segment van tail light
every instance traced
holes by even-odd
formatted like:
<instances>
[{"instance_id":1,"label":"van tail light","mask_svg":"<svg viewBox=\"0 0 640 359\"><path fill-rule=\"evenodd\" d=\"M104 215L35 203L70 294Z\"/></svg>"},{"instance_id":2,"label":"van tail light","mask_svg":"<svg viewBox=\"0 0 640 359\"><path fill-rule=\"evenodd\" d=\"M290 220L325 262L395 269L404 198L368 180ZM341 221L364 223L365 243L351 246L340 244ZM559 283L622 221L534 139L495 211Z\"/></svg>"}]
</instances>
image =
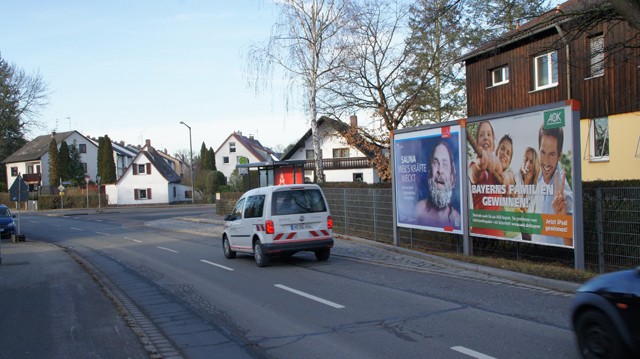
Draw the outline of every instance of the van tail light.
<instances>
[{"instance_id":1,"label":"van tail light","mask_svg":"<svg viewBox=\"0 0 640 359\"><path fill-rule=\"evenodd\" d=\"M327 227L328 229L332 229L333 227L333 221L331 216L328 216L327 219Z\"/></svg>"},{"instance_id":2,"label":"van tail light","mask_svg":"<svg viewBox=\"0 0 640 359\"><path fill-rule=\"evenodd\" d=\"M266 234L274 234L275 230L274 226L274 222L271 220L267 220L265 223L265 230Z\"/></svg>"}]
</instances>

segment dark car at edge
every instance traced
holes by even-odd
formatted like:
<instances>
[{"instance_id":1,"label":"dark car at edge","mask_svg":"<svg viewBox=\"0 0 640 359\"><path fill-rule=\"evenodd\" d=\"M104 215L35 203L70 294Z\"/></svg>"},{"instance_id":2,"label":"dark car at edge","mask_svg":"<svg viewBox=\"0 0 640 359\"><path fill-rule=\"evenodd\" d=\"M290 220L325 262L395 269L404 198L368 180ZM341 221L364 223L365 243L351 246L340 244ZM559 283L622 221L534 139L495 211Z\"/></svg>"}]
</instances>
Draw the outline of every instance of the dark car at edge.
<instances>
[{"instance_id":1,"label":"dark car at edge","mask_svg":"<svg viewBox=\"0 0 640 359\"><path fill-rule=\"evenodd\" d=\"M577 338L580 354L585 358L640 358L640 267L633 269L625 270L601 275L587 282L577 291L572 308L572 323Z\"/></svg>"}]
</instances>

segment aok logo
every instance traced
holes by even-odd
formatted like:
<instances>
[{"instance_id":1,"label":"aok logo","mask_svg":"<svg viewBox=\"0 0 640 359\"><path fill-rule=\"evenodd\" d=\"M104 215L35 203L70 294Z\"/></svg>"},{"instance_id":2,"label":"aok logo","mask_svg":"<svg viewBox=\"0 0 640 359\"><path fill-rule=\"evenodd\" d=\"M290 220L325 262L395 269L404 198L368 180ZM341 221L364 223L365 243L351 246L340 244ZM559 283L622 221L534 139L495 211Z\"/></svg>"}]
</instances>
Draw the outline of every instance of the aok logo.
<instances>
[{"instance_id":1,"label":"aok logo","mask_svg":"<svg viewBox=\"0 0 640 359\"><path fill-rule=\"evenodd\" d=\"M554 128L558 128L566 126L565 125L564 110L556 110L544 112L544 129Z\"/></svg>"}]
</instances>

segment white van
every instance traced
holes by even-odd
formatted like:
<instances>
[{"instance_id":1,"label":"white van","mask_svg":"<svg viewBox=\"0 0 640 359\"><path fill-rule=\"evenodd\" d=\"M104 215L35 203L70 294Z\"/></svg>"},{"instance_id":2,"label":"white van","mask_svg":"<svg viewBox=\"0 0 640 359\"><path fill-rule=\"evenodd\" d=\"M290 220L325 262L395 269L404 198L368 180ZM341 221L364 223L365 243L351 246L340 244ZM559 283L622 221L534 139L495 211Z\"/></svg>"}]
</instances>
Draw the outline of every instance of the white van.
<instances>
[{"instance_id":1,"label":"white van","mask_svg":"<svg viewBox=\"0 0 640 359\"><path fill-rule=\"evenodd\" d=\"M231 214L225 217L226 222L222 238L223 249L225 257L230 259L235 258L236 252L253 254L258 266L263 267L269 264L270 256L274 255L289 256L301 251L313 251L318 261L327 261L334 243L332 236L333 224L327 202L320 187L314 184L303 184L262 187L248 191L239 199Z\"/></svg>"}]
</instances>

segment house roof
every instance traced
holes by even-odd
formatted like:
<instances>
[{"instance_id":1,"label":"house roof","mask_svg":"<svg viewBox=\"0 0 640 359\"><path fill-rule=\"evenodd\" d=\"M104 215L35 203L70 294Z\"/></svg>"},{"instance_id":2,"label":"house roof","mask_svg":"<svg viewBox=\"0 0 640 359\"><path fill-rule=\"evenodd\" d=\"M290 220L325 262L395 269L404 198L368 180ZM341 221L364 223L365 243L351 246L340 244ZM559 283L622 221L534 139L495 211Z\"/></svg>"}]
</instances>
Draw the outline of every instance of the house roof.
<instances>
[{"instance_id":1,"label":"house roof","mask_svg":"<svg viewBox=\"0 0 640 359\"><path fill-rule=\"evenodd\" d=\"M220 146L215 152L217 153L221 150L225 143L229 142L232 138L239 143L243 145L257 160L259 162L277 161L278 157L274 151L268 148L263 146L260 142L252 137L250 138L244 136L239 132L233 132Z\"/></svg>"},{"instance_id":2,"label":"house roof","mask_svg":"<svg viewBox=\"0 0 640 359\"><path fill-rule=\"evenodd\" d=\"M463 61L467 61L474 58L490 55L502 48L540 33L551 30L555 31L556 26L569 21L576 17L584 14L588 11L593 11L597 8L603 6L611 6L607 0L570 0L556 6L558 7L545 13L520 26L516 29L508 32L492 40L464 55L458 60Z\"/></svg>"},{"instance_id":3,"label":"house roof","mask_svg":"<svg viewBox=\"0 0 640 359\"><path fill-rule=\"evenodd\" d=\"M55 139L57 144L59 144L73 134L78 133L81 137L85 137L77 131L69 131L67 132L62 132L58 133L54 132L50 134L39 136L26 144L2 161L2 163L12 163L29 161L38 160L49 151L49 146L52 139Z\"/></svg>"},{"instance_id":4,"label":"house roof","mask_svg":"<svg viewBox=\"0 0 640 359\"><path fill-rule=\"evenodd\" d=\"M332 128L338 133L344 137L351 127L347 124L339 120L334 119L324 116L323 116L317 121L317 125L319 129L322 125L326 125ZM290 158L298 149L304 147L307 140L311 137L312 133L310 128L295 145L287 152L282 156L282 160L286 160ZM361 146L354 146L361 152L369 159L373 159L375 155L373 152Z\"/></svg>"}]
</instances>

